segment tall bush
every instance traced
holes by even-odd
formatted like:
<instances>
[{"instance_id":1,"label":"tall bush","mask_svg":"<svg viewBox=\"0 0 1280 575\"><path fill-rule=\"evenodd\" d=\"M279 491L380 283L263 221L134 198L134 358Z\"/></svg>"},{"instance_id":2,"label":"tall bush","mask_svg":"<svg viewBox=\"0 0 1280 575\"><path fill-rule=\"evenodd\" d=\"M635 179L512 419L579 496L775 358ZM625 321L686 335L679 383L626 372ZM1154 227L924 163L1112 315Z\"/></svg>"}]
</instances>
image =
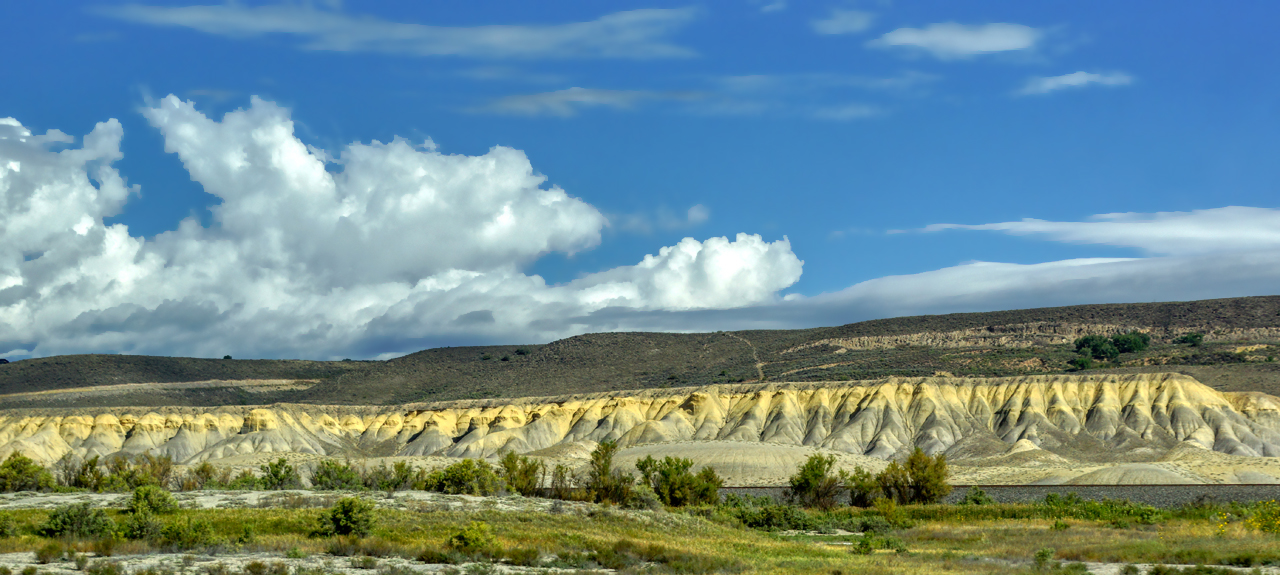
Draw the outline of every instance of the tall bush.
<instances>
[{"instance_id":1,"label":"tall bush","mask_svg":"<svg viewBox=\"0 0 1280 575\"><path fill-rule=\"evenodd\" d=\"M871 507L874 500L883 496L880 486L875 477L868 471L856 465L852 473L841 472L841 479L850 496L850 505L860 507Z\"/></svg>"},{"instance_id":2,"label":"tall bush","mask_svg":"<svg viewBox=\"0 0 1280 575\"><path fill-rule=\"evenodd\" d=\"M577 486L577 482L576 478L568 466L557 464L553 469L551 476L550 487L551 495L554 499L565 500L570 500L575 498L575 489Z\"/></svg>"},{"instance_id":3,"label":"tall bush","mask_svg":"<svg viewBox=\"0 0 1280 575\"><path fill-rule=\"evenodd\" d=\"M166 514L176 512L179 507L177 502L170 492L161 487L154 485L145 485L135 489L129 502L126 507L127 512L133 514Z\"/></svg>"},{"instance_id":4,"label":"tall bush","mask_svg":"<svg viewBox=\"0 0 1280 575\"><path fill-rule=\"evenodd\" d=\"M372 531L376 521L374 503L365 499L354 497L345 497L338 500L332 508L321 515L319 527L317 531L322 534L364 537Z\"/></svg>"},{"instance_id":5,"label":"tall bush","mask_svg":"<svg viewBox=\"0 0 1280 575\"><path fill-rule=\"evenodd\" d=\"M279 490L297 488L301 486L301 481L296 469L282 456L275 461L259 466L262 474L259 480L263 488L269 490Z\"/></svg>"},{"instance_id":6,"label":"tall bush","mask_svg":"<svg viewBox=\"0 0 1280 575\"><path fill-rule=\"evenodd\" d=\"M116 528L115 524L107 515L103 509L92 507L89 502L60 506L51 511L46 521L38 530L41 536L53 538L58 537L86 538L93 537L104 537L114 534Z\"/></svg>"},{"instance_id":7,"label":"tall bush","mask_svg":"<svg viewBox=\"0 0 1280 575\"><path fill-rule=\"evenodd\" d=\"M501 475L510 489L526 497L538 495L545 475L545 464L541 461L532 459L526 456L519 456L513 452L506 452L499 463Z\"/></svg>"},{"instance_id":8,"label":"tall bush","mask_svg":"<svg viewBox=\"0 0 1280 575\"><path fill-rule=\"evenodd\" d=\"M55 463L54 468L58 485L75 489L83 489L96 492L102 490L105 476L100 466L100 459L97 455L84 460L71 453L68 453Z\"/></svg>"},{"instance_id":9,"label":"tall bush","mask_svg":"<svg viewBox=\"0 0 1280 575\"><path fill-rule=\"evenodd\" d=\"M6 492L29 491L50 491L54 485L53 475L45 468L24 455L14 451L0 465L0 491Z\"/></svg>"},{"instance_id":10,"label":"tall bush","mask_svg":"<svg viewBox=\"0 0 1280 575\"><path fill-rule=\"evenodd\" d=\"M502 479L497 475L489 464L483 460L465 459L445 468L428 474L423 481L421 487L425 490L451 494L482 495L492 495L502 490L504 486Z\"/></svg>"},{"instance_id":11,"label":"tall bush","mask_svg":"<svg viewBox=\"0 0 1280 575\"><path fill-rule=\"evenodd\" d=\"M885 496L891 498L898 503L937 503L952 491L947 481L949 474L944 453L929 457L920 448L916 448L904 463L893 462L877 476L877 482Z\"/></svg>"},{"instance_id":12,"label":"tall bush","mask_svg":"<svg viewBox=\"0 0 1280 575\"><path fill-rule=\"evenodd\" d=\"M789 479L790 489L790 497L802 506L829 509L835 506L838 497L843 488L839 477L834 473L835 467L835 457L813 454L799 468L796 474Z\"/></svg>"},{"instance_id":13,"label":"tall bush","mask_svg":"<svg viewBox=\"0 0 1280 575\"><path fill-rule=\"evenodd\" d=\"M632 489L635 480L632 475L613 469L613 459L618 449L618 444L611 440L602 442L593 450L587 472L586 485L587 490L597 503L611 503L621 505L625 504L632 498Z\"/></svg>"},{"instance_id":14,"label":"tall bush","mask_svg":"<svg viewBox=\"0 0 1280 575\"><path fill-rule=\"evenodd\" d=\"M356 491L364 489L364 483L359 473L352 465L339 463L333 460L322 460L318 465L312 477L313 488L319 490L352 490Z\"/></svg>"},{"instance_id":15,"label":"tall bush","mask_svg":"<svg viewBox=\"0 0 1280 575\"><path fill-rule=\"evenodd\" d=\"M1109 338L1099 335L1089 335L1077 339L1074 343L1077 353L1095 359L1113 361L1118 358L1120 352L1113 342Z\"/></svg>"},{"instance_id":16,"label":"tall bush","mask_svg":"<svg viewBox=\"0 0 1280 575\"><path fill-rule=\"evenodd\" d=\"M675 507L690 505L718 503L719 499L718 490L724 483L711 467L703 467L698 474L691 473L693 460L668 456L659 462L650 455L636 463L642 481L649 486L664 505Z\"/></svg>"},{"instance_id":17,"label":"tall bush","mask_svg":"<svg viewBox=\"0 0 1280 575\"><path fill-rule=\"evenodd\" d=\"M415 481L421 474L405 461L397 461L393 466L389 467L385 464L375 467L365 469L361 479L367 489L382 491L394 491L412 488Z\"/></svg>"},{"instance_id":18,"label":"tall bush","mask_svg":"<svg viewBox=\"0 0 1280 575\"><path fill-rule=\"evenodd\" d=\"M1120 353L1135 353L1144 351L1149 347L1151 339L1150 335L1144 332L1134 330L1124 334L1115 334L1110 339Z\"/></svg>"}]
</instances>

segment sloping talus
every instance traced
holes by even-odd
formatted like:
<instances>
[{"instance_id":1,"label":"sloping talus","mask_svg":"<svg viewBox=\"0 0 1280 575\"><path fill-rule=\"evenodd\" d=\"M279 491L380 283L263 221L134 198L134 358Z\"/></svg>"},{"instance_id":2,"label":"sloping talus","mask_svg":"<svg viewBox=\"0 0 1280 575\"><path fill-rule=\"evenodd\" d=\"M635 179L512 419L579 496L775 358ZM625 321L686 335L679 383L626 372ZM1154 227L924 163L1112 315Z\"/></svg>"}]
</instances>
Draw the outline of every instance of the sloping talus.
<instances>
[{"instance_id":1,"label":"sloping talus","mask_svg":"<svg viewBox=\"0 0 1280 575\"><path fill-rule=\"evenodd\" d=\"M1023 439L1048 449L1085 445L1127 450L1140 446L1166 449L1183 442L1234 455L1280 456L1280 399L1260 393L1220 393L1182 374L1147 375L1035 376L1012 378L914 378L828 384L769 384L657 390L562 397L472 401L383 407L320 406L287 404L255 407L71 410L32 410L0 412L0 457L15 450L48 464L66 455L167 454L183 464L247 454L292 452L344 457L436 455L452 457L487 457L507 451L528 452L574 442L616 440L624 446L677 441L716 440L809 446L888 459L916 446L930 453L946 452L967 438L997 439L1010 445Z\"/></svg>"}]
</instances>

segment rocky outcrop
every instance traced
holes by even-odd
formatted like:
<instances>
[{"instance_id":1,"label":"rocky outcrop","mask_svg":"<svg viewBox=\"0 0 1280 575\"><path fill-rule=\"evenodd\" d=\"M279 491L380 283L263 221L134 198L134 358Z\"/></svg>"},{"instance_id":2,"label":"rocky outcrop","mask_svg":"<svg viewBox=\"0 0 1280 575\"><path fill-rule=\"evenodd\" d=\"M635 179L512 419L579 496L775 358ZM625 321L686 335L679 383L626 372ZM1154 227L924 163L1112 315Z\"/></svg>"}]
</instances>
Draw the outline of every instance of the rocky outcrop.
<instances>
[{"instance_id":1,"label":"rocky outcrop","mask_svg":"<svg viewBox=\"0 0 1280 575\"><path fill-rule=\"evenodd\" d=\"M1031 322L940 332L923 332L893 335L838 338L829 338L811 342L785 350L784 354L811 348L827 346L848 350L867 350L892 349L904 346L924 346L943 349L986 348L1022 348L1068 344L1085 335L1108 335L1138 331L1149 333L1157 341L1168 343L1185 334L1194 332L1206 334L1206 341L1248 341L1280 339L1280 328L1222 328L1211 325L1189 326L1170 328L1139 325L1066 323L1060 322Z\"/></svg>"},{"instance_id":2,"label":"rocky outcrop","mask_svg":"<svg viewBox=\"0 0 1280 575\"><path fill-rule=\"evenodd\" d=\"M0 413L0 457L15 450L48 464L70 453L79 456L150 453L167 454L183 464L250 454L289 452L346 457L435 455L451 457L488 457L508 451L525 453L578 443L611 440L630 446L677 441L755 442L812 447L887 460L917 446L930 453L961 452L975 444L1036 446L1053 451L1152 449L1162 451L1185 442L1227 454L1280 457L1280 398L1258 393L1219 393L1182 374L1147 375L1035 376L1012 378L903 378L833 384L769 384L673 389L513 400L486 400L384 407L316 406L290 404L256 407L178 408L141 411L114 408L95 411L24 410Z\"/></svg>"}]
</instances>

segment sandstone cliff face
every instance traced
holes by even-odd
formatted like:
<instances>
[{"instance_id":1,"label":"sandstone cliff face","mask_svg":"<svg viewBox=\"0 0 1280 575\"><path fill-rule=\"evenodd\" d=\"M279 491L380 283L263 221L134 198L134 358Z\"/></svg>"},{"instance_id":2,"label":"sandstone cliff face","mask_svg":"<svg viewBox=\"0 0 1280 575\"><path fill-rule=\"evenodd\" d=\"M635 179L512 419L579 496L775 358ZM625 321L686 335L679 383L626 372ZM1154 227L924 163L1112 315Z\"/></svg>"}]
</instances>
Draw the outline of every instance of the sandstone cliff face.
<instances>
[{"instance_id":1,"label":"sandstone cliff face","mask_svg":"<svg viewBox=\"0 0 1280 575\"><path fill-rule=\"evenodd\" d=\"M0 413L0 457L14 450L49 464L69 453L79 456L151 453L171 455L177 462L190 463L239 455L288 452L350 457L438 455L452 457L488 457L507 451L530 452L573 443L616 440L624 446L680 441L761 442L812 447L888 459L918 445L929 453L959 451L962 440L998 440L1011 445L1023 439L1049 450L1092 448L1127 449L1141 446L1163 450L1183 442L1233 455L1280 457L1280 398L1258 393L1222 394L1180 374L1117 376L1037 376L992 379L946 378L891 379L837 384L766 384L500 401L475 401L379 408L285 405L257 407L181 408L143 412L121 410L69 413L47 410Z\"/></svg>"}]
</instances>

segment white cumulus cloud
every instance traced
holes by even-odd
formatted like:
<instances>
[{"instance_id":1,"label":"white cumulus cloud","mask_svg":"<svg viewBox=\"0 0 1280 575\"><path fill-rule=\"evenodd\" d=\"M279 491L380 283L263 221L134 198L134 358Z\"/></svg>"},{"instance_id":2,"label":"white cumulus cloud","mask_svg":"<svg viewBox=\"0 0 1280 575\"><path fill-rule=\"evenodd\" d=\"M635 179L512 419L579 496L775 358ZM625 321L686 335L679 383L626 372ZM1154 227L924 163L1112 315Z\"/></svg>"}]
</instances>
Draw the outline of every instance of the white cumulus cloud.
<instances>
[{"instance_id":1,"label":"white cumulus cloud","mask_svg":"<svg viewBox=\"0 0 1280 575\"><path fill-rule=\"evenodd\" d=\"M423 56L456 56L482 58L616 58L645 59L693 56L692 50L669 42L668 37L696 18L696 11L688 8L631 10L606 15L592 21L544 25L437 26L389 21L369 16L350 15L334 10L323 10L307 3L291 3L250 6L234 3L206 6L154 6L134 4L100 8L97 12L113 18L149 25L188 28L211 34L236 38L275 34L292 35L302 40L301 48L311 50L390 53Z\"/></svg>"},{"instance_id":2,"label":"white cumulus cloud","mask_svg":"<svg viewBox=\"0 0 1280 575\"><path fill-rule=\"evenodd\" d=\"M1068 88L1082 88L1090 85L1111 86L1122 86L1131 84L1133 80L1128 74L1116 72L1101 74L1081 71L1058 76L1030 78L1024 86L1015 93L1019 95L1034 95L1045 94Z\"/></svg>"},{"instance_id":3,"label":"white cumulus cloud","mask_svg":"<svg viewBox=\"0 0 1280 575\"><path fill-rule=\"evenodd\" d=\"M735 238L685 239L636 264L587 275L566 285L550 285L520 269L548 252L572 253L597 246L606 218L592 206L545 182L521 151L498 146L481 156L449 155L401 140L352 144L335 153L308 147L296 138L288 110L260 99L215 121L189 103L170 95L142 111L198 183L221 200L208 227L191 218L151 240L132 236L123 224L104 225L135 192L111 164L120 158L121 125L114 120L99 124L78 147L54 152L50 146L74 141L56 130L37 137L12 118L0 123L0 356L23 350L36 356L84 351L256 357L373 357L463 341L539 341L580 333L585 329L576 319L606 308L651 311L740 307L778 301L777 292L798 280L802 264L785 239L773 242L746 233ZM706 209L694 205L687 220L705 219Z\"/></svg>"},{"instance_id":4,"label":"white cumulus cloud","mask_svg":"<svg viewBox=\"0 0 1280 575\"><path fill-rule=\"evenodd\" d=\"M976 55L1029 50L1033 49L1044 36L1042 31L1025 25L1006 23L992 23L980 25L967 25L956 23L936 23L920 28L899 28L869 42L868 46L880 48L898 48L922 51L944 60L971 58Z\"/></svg>"}]
</instances>

